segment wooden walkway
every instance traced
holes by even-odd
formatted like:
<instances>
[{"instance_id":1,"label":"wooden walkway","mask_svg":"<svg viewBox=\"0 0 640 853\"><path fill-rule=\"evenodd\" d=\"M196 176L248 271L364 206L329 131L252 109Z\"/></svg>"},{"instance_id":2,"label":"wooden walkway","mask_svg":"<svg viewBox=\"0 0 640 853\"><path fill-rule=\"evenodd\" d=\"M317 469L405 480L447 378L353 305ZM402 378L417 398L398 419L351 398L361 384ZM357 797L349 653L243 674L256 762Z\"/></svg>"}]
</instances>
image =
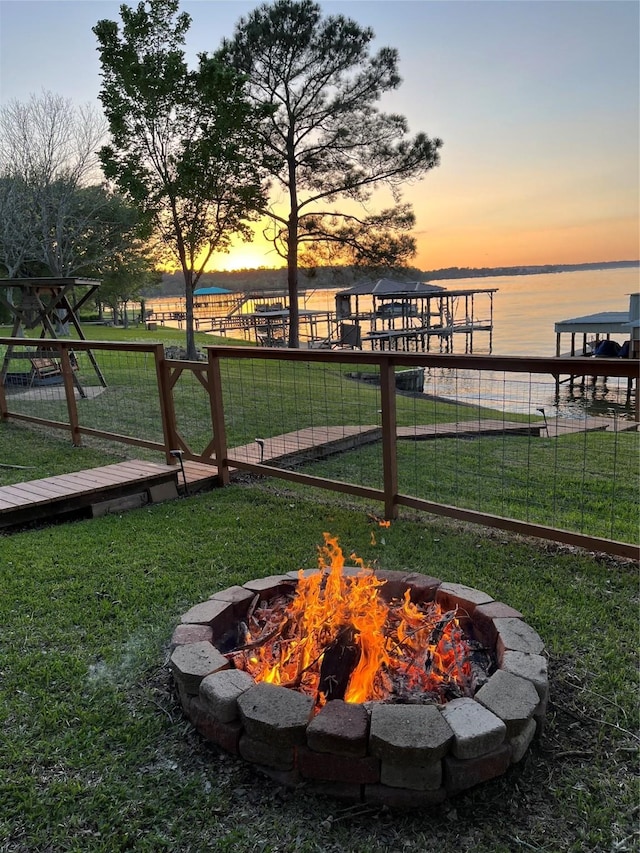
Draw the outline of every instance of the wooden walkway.
<instances>
[{"instance_id":1,"label":"wooden walkway","mask_svg":"<svg viewBox=\"0 0 640 853\"><path fill-rule=\"evenodd\" d=\"M132 460L87 470L0 487L0 529L26 525L31 523L101 515L118 508L125 509L178 496L176 469L170 466L136 460Z\"/></svg>"},{"instance_id":2,"label":"wooden walkway","mask_svg":"<svg viewBox=\"0 0 640 853\"><path fill-rule=\"evenodd\" d=\"M340 426L310 427L266 439L256 438L255 442L228 450L229 459L255 464L277 462L285 462L289 464L298 464L355 448L364 444L375 442L381 439L382 432L381 427L373 425L363 426Z\"/></svg>"},{"instance_id":3,"label":"wooden walkway","mask_svg":"<svg viewBox=\"0 0 640 853\"><path fill-rule=\"evenodd\" d=\"M47 523L81 517L94 517L111 512L117 512L213 488L218 483L217 466L185 459L182 466L133 460L87 470L0 487L0 531L36 523ZM382 431L379 425L311 427L264 439L257 438L254 442L228 450L232 476L240 471L233 463L265 464L280 463L295 465L343 452L381 439ZM556 418L533 423L489 420L397 427L397 439L420 441L441 438L473 438L502 435L528 435L545 438L554 438L574 433L596 430L620 431L638 430L640 424L619 419L597 418L566 420Z\"/></svg>"},{"instance_id":4,"label":"wooden walkway","mask_svg":"<svg viewBox=\"0 0 640 853\"><path fill-rule=\"evenodd\" d=\"M397 439L407 439L419 441L441 438L452 438L461 437L476 438L481 436L504 435L533 435L538 436L544 428L544 423L511 422L499 420L484 419L480 421L474 420L451 423L440 423L407 427L397 427Z\"/></svg>"},{"instance_id":5,"label":"wooden walkway","mask_svg":"<svg viewBox=\"0 0 640 853\"><path fill-rule=\"evenodd\" d=\"M581 432L602 431L617 432L638 431L640 424L634 421L630 421L618 418L594 417L583 419L548 419L548 437L555 437ZM542 424L541 436L547 435L544 424Z\"/></svg>"},{"instance_id":6,"label":"wooden walkway","mask_svg":"<svg viewBox=\"0 0 640 853\"><path fill-rule=\"evenodd\" d=\"M514 422L488 419L464 421L455 423L432 424L424 426L398 427L397 432L398 439L426 440L440 438L468 438L496 435L528 435L553 438L578 433L597 431L619 432L626 431L638 431L640 423L619 419L600 417L592 417L584 419L549 418L546 422L537 420L533 422Z\"/></svg>"}]
</instances>

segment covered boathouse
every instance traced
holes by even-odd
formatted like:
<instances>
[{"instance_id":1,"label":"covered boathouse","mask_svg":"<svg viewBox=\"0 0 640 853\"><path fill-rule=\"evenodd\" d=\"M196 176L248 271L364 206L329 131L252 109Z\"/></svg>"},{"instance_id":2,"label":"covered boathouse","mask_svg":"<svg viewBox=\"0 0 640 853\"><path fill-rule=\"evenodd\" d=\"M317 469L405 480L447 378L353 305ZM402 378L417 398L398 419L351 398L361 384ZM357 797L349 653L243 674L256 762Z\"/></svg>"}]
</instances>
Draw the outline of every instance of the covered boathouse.
<instances>
[{"instance_id":1,"label":"covered boathouse","mask_svg":"<svg viewBox=\"0 0 640 853\"><path fill-rule=\"evenodd\" d=\"M459 289L452 290L431 283L418 281L398 281L384 278L376 281L361 282L348 289L338 292L335 297L336 317L341 324L341 339L352 339L357 347L366 344L374 350L430 351L434 342L442 352L453 352L454 335L465 335L465 353L473 352L474 332L489 332L488 352L491 352L493 325L493 295L499 288Z\"/></svg>"},{"instance_id":2,"label":"covered boathouse","mask_svg":"<svg viewBox=\"0 0 640 853\"><path fill-rule=\"evenodd\" d=\"M598 351L607 349L602 344L617 337L624 339L619 354L625 357L640 358L640 293L632 293L629 299L629 307L627 311L608 311L556 322L554 327L556 335L556 356L566 355L571 357L612 354ZM570 335L570 349L565 354L562 350L562 335Z\"/></svg>"}]
</instances>

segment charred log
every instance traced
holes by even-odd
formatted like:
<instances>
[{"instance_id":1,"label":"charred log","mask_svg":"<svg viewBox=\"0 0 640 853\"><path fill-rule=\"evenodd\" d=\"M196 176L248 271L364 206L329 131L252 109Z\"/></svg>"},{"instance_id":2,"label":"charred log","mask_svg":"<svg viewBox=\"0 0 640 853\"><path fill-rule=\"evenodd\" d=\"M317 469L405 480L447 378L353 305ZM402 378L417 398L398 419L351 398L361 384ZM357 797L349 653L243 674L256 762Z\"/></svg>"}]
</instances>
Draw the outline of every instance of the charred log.
<instances>
[{"instance_id":1,"label":"charred log","mask_svg":"<svg viewBox=\"0 0 640 853\"><path fill-rule=\"evenodd\" d=\"M319 692L327 701L344 698L351 675L360 660L361 650L356 640L356 633L352 626L344 626L340 631L332 643L325 647L320 671Z\"/></svg>"}]
</instances>

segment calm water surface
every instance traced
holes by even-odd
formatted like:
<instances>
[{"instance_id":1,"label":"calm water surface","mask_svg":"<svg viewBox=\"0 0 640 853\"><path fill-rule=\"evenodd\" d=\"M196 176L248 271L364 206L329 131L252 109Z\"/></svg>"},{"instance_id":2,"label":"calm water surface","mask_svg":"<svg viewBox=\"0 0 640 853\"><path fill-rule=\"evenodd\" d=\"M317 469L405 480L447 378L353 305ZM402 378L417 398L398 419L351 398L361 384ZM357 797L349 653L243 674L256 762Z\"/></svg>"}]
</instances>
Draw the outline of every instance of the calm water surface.
<instances>
[{"instance_id":1,"label":"calm water surface","mask_svg":"<svg viewBox=\"0 0 640 853\"><path fill-rule=\"evenodd\" d=\"M605 311L627 311L629 306L629 293L640 291L640 268L634 268L506 277L508 276L446 280L433 282L448 289L466 289L499 288L493 299L494 323L492 354L518 356L556 356L555 322ZM314 310L335 310L334 291L316 291L307 298L304 307ZM474 352L488 352L489 337L487 333L477 333L474 337ZM464 352L464 336L455 336L454 352ZM370 308L362 298L359 303L362 311ZM482 306L476 313L484 317L484 300ZM569 346L568 335L562 342Z\"/></svg>"},{"instance_id":2,"label":"calm water surface","mask_svg":"<svg viewBox=\"0 0 640 853\"><path fill-rule=\"evenodd\" d=\"M435 282L449 289L468 289L498 288L493 300L493 319L492 354L512 356L556 356L555 323L604 311L628 311L629 295L640 291L640 269L636 268L595 270L564 273L460 279ZM507 411L536 413L537 408L544 408L548 414L566 417L583 417L585 413L592 415L617 415L627 418L632 416L633 398L627 397L627 380L617 380L583 387L562 385L560 397L556 398L554 380L550 377L536 377L532 384L514 374L506 377L500 373L482 388L482 402L490 406L491 402ZM477 372L427 372L425 392L478 403ZM335 290L307 293L300 307L320 311L335 311ZM473 351L479 354L489 352L489 333L479 332L474 335ZM454 339L454 352L464 352L464 335L456 335ZM485 297L481 297L482 307L476 309L476 316L485 318ZM569 349L570 338L567 334L562 340L563 352ZM360 310L370 308L361 298ZM148 300L150 304L161 300Z\"/></svg>"},{"instance_id":3,"label":"calm water surface","mask_svg":"<svg viewBox=\"0 0 640 853\"><path fill-rule=\"evenodd\" d=\"M554 328L556 322L606 311L627 311L629 306L629 294L640 291L640 269L630 269L598 270L564 273L482 279L467 279L461 286L475 287L483 286L500 288L494 297L494 318L493 355L511 355L556 356L556 339ZM563 343L569 344L569 336L563 336Z\"/></svg>"},{"instance_id":4,"label":"calm water surface","mask_svg":"<svg viewBox=\"0 0 640 853\"><path fill-rule=\"evenodd\" d=\"M494 326L492 351L493 355L534 356L556 356L555 323L604 311L628 311L629 295L640 290L640 271L635 268L464 280L455 283L462 287L498 287L499 291L494 295ZM584 385L563 383L557 397L555 383L551 377L535 376L532 384L522 381L525 377L503 375L494 377L494 393L483 387L483 403L494 397L496 405L508 411L536 414L541 407L551 417L617 416L631 419L634 399L628 395L627 380L599 380L594 384L588 380ZM472 402L477 401L478 391L473 375L455 376L455 384L445 376L432 376L433 385L441 394ZM570 335L564 335L561 342L563 353L570 348ZM478 336L478 348L474 337L474 351L484 351L482 336ZM624 336L615 339L623 342Z\"/></svg>"},{"instance_id":5,"label":"calm water surface","mask_svg":"<svg viewBox=\"0 0 640 853\"><path fill-rule=\"evenodd\" d=\"M506 277L469 278L435 282L449 289L499 288L493 299L494 326L491 353L495 355L553 357L556 353L555 323L604 311L628 311L629 295L640 290L640 269L632 268ZM553 377L536 375L530 383L528 375L490 374L479 388L477 371L427 370L425 392L465 402L491 405L508 412L537 414L542 407L548 417L580 417L598 415L631 418L634 397L628 397L627 380L599 380L595 385L588 381L584 386L562 383L558 397ZM305 307L331 310L333 295L316 293L309 298ZM473 351L478 354L489 353L489 333L474 334ZM454 352L464 352L464 336L454 336ZM565 335L561 342L562 352L570 350L570 336ZM475 315L485 318L484 297L478 297L484 301ZM361 310L368 308L361 299ZM622 343L624 336L617 338Z\"/></svg>"}]
</instances>

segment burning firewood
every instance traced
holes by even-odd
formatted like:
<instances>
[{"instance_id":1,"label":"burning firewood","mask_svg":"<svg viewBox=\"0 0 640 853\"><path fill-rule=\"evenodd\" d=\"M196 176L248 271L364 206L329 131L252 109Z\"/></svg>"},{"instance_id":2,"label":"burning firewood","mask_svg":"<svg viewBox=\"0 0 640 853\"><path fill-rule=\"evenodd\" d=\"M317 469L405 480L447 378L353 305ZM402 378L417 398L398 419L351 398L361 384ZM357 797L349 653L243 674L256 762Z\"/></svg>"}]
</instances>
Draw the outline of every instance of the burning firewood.
<instances>
[{"instance_id":1,"label":"burning firewood","mask_svg":"<svg viewBox=\"0 0 640 853\"><path fill-rule=\"evenodd\" d=\"M385 582L359 558L352 556L358 568L357 572L344 573L344 557L338 543L326 534L326 546L318 572L300 573L295 589L264 599L252 601L233 650L226 654L235 666L248 672L256 679L300 690L315 698L318 705L337 699L355 703L373 700L394 701L394 697L402 696L404 701L444 702L458 696L472 696L482 676L482 661L472 661L472 654L477 648L459 624L457 608L444 613L434 600L413 601L408 587L400 599L385 600L379 591Z\"/></svg>"},{"instance_id":2,"label":"burning firewood","mask_svg":"<svg viewBox=\"0 0 640 853\"><path fill-rule=\"evenodd\" d=\"M438 675L442 677L446 677L448 673L437 666L436 662L437 648L441 641L446 628L456 617L457 610L452 610L442 615L442 616L431 631L425 659L425 668L428 673L433 671ZM455 645L447 643L447 650L455 655Z\"/></svg>"},{"instance_id":3,"label":"burning firewood","mask_svg":"<svg viewBox=\"0 0 640 853\"><path fill-rule=\"evenodd\" d=\"M360 660L361 650L356 640L356 632L352 626L344 626L333 641L325 647L320 670L320 677L318 690L327 700L344 699L351 675Z\"/></svg>"}]
</instances>

